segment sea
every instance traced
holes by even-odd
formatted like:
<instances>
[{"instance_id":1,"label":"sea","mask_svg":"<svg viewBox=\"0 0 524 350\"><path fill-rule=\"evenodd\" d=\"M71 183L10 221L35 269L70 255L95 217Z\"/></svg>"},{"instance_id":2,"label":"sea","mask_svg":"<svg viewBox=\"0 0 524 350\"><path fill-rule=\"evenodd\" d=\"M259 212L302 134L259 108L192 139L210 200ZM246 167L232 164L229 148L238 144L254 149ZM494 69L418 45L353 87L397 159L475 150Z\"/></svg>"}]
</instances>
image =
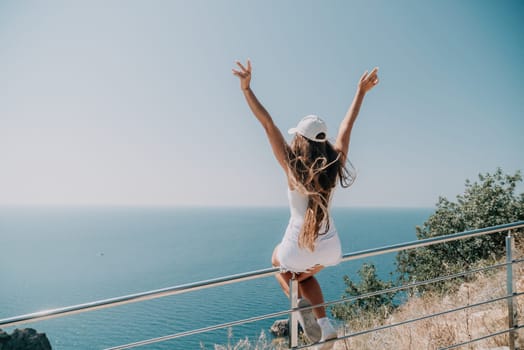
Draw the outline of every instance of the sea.
<instances>
[{"instance_id":1,"label":"sea","mask_svg":"<svg viewBox=\"0 0 524 350\"><path fill-rule=\"evenodd\" d=\"M0 207L0 319L48 309L73 305L261 269L269 268L272 251L281 238L289 218L289 209L284 207L266 208L138 207ZM289 303L273 276L254 280L95 311L5 328L8 333L15 328L33 328L47 335L54 349L102 349L289 309ZM345 253L416 240L415 227L423 224L432 212L433 208L335 208L332 212ZM232 344L246 337L256 341L263 331L267 338L271 337L268 330L276 319L268 319L234 327L143 346L136 349L214 349L216 344ZM322 270L318 275L326 301L340 299L345 289L343 275L358 281L358 271L363 263L374 263L381 279L395 278L395 253L382 256L349 262Z\"/></svg>"}]
</instances>

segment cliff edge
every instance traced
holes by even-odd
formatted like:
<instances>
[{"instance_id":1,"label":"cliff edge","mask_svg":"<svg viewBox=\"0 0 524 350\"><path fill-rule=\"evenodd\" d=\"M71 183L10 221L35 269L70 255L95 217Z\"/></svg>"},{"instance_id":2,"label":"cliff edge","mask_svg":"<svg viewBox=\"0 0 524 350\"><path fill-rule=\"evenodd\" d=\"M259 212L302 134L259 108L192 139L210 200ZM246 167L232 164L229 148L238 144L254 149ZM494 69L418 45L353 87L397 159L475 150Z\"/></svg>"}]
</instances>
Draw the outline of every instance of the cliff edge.
<instances>
[{"instance_id":1,"label":"cliff edge","mask_svg":"<svg viewBox=\"0 0 524 350\"><path fill-rule=\"evenodd\" d=\"M52 349L49 341L45 333L38 333L35 329L29 328L23 329L16 329L10 334L7 333L0 329L0 350L50 350Z\"/></svg>"}]
</instances>

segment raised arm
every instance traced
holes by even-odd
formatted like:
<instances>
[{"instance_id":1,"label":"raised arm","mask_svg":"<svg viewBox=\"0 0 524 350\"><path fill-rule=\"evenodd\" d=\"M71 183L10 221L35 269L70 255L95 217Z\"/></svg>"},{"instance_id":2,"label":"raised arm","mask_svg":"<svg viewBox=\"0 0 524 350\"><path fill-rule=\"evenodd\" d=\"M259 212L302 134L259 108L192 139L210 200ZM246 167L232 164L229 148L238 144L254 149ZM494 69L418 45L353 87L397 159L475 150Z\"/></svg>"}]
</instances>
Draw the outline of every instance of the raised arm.
<instances>
[{"instance_id":1,"label":"raised arm","mask_svg":"<svg viewBox=\"0 0 524 350\"><path fill-rule=\"evenodd\" d=\"M262 125L270 142L273 152L277 160L287 174L287 157L286 152L287 144L281 132L274 123L270 115L258 100L250 87L251 73L251 63L249 59L247 62L247 68L239 62L236 62L240 69L233 69L233 74L239 78L244 96L252 112Z\"/></svg>"},{"instance_id":2,"label":"raised arm","mask_svg":"<svg viewBox=\"0 0 524 350\"><path fill-rule=\"evenodd\" d=\"M359 81L358 87L352 103L340 125L336 141L334 146L336 150L340 152L342 162L345 162L349 149L350 138L352 129L359 113L360 108L364 98L365 94L378 84L378 69L376 66L368 75L367 71L363 74Z\"/></svg>"}]
</instances>

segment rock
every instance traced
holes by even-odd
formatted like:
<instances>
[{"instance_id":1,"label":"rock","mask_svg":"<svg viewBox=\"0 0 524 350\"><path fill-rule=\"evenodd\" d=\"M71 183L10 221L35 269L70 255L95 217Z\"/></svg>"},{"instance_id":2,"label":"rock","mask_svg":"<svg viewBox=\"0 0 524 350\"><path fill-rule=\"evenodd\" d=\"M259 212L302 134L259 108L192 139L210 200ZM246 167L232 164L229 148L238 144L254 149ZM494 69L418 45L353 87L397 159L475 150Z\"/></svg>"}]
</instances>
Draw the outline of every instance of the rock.
<instances>
[{"instance_id":1,"label":"rock","mask_svg":"<svg viewBox=\"0 0 524 350\"><path fill-rule=\"evenodd\" d=\"M10 335L0 329L0 350L2 349L2 344L3 344L9 341L11 337Z\"/></svg>"},{"instance_id":2,"label":"rock","mask_svg":"<svg viewBox=\"0 0 524 350\"><path fill-rule=\"evenodd\" d=\"M270 328L270 331L273 336L278 338L279 337L285 337L289 335L289 323L288 319L282 319L280 320L276 320ZM302 333L302 329L299 323L298 327L298 331L300 335Z\"/></svg>"},{"instance_id":3,"label":"rock","mask_svg":"<svg viewBox=\"0 0 524 350\"><path fill-rule=\"evenodd\" d=\"M24 329L15 329L11 335L8 334L0 329L0 350L50 350L52 349L49 341L45 333L39 333L35 330L30 328Z\"/></svg>"},{"instance_id":4,"label":"rock","mask_svg":"<svg viewBox=\"0 0 524 350\"><path fill-rule=\"evenodd\" d=\"M282 320L276 320L270 328L270 331L273 336L278 337L283 337L288 336L289 332L288 321L288 319L284 319Z\"/></svg>"}]
</instances>

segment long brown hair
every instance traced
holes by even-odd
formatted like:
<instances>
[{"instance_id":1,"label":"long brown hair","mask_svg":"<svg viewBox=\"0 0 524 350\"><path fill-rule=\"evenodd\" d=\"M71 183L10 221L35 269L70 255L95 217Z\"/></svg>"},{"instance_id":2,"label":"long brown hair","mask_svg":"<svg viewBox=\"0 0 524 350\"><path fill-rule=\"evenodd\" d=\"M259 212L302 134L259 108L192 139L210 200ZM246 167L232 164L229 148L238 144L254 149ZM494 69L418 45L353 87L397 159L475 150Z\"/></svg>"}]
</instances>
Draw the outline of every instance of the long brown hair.
<instances>
[{"instance_id":1,"label":"long brown hair","mask_svg":"<svg viewBox=\"0 0 524 350\"><path fill-rule=\"evenodd\" d=\"M292 185L301 193L308 195L308 204L298 242L299 247L305 247L311 251L315 250L315 242L319 234L326 234L330 227L328 207L331 193L336 184L338 178L342 187L349 187L354 181L354 173L349 171L341 159L342 154L335 150L329 141L321 142L312 141L297 133L288 150L288 163ZM321 225L325 224L325 232L320 233Z\"/></svg>"}]
</instances>

